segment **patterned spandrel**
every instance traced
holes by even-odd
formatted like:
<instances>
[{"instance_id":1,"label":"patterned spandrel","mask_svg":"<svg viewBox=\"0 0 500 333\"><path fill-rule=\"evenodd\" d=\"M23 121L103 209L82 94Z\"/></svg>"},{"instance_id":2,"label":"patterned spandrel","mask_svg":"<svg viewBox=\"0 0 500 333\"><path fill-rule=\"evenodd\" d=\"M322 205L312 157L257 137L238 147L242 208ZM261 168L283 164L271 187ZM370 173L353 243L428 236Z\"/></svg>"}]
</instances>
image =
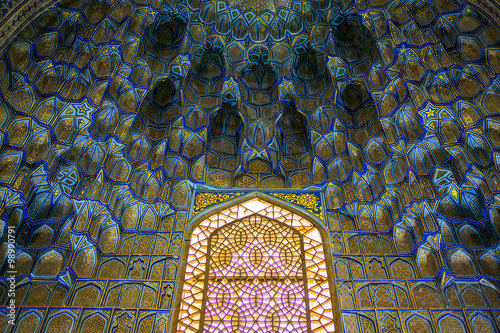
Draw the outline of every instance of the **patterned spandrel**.
<instances>
[{"instance_id":1,"label":"patterned spandrel","mask_svg":"<svg viewBox=\"0 0 500 333\"><path fill-rule=\"evenodd\" d=\"M201 328L208 331L219 332L235 331L256 332L334 332L332 305L321 236L318 231L310 222L288 211L260 200L254 200L234 207L211 217L204 221L193 231L186 270L186 278L183 288L181 308L177 332L196 332Z\"/></svg>"}]
</instances>

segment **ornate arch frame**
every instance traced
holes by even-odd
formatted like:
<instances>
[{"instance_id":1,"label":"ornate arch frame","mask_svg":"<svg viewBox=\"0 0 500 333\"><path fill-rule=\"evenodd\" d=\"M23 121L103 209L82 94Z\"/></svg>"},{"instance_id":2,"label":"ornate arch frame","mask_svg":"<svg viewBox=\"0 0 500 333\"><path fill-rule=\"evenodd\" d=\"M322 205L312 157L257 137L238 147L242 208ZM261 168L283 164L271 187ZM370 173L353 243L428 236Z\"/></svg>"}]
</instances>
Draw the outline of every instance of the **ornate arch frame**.
<instances>
[{"instance_id":1,"label":"ornate arch frame","mask_svg":"<svg viewBox=\"0 0 500 333\"><path fill-rule=\"evenodd\" d=\"M169 332L176 332L177 327L179 320L179 315L185 279L184 280L191 242L191 237L193 232L197 226L209 217L219 212L239 205L253 199L259 199L266 202L283 208L305 219L313 225L320 234L322 241L322 245L325 257L325 261L327 274L327 279L330 289L330 298L333 304L332 310L336 332L342 332L339 307L335 305L339 303L336 288L336 283L333 270L333 264L328 231L326 224L316 216L289 203L278 199L265 193L257 191L251 191L240 196L212 206L202 211L194 216L192 214L194 205L191 202L188 222L182 247L182 253L180 257L180 266L176 289L172 307L172 312ZM214 193L223 193L225 192L215 190ZM196 191L192 198L196 198ZM312 192L300 192L306 194Z\"/></svg>"}]
</instances>

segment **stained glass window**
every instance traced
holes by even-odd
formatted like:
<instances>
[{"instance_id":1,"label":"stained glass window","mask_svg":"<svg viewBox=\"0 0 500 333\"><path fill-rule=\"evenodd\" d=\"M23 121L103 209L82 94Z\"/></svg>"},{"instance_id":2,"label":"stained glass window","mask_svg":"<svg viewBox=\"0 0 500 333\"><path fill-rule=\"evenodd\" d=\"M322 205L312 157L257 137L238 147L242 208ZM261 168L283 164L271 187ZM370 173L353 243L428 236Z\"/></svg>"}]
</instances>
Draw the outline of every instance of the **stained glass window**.
<instances>
[{"instance_id":1,"label":"stained glass window","mask_svg":"<svg viewBox=\"0 0 500 333\"><path fill-rule=\"evenodd\" d=\"M258 199L255 199L209 217L195 228L192 235L185 275L177 332L292 332L296 333L317 332L334 332L332 300L321 236L317 229L308 220L291 212Z\"/></svg>"}]
</instances>

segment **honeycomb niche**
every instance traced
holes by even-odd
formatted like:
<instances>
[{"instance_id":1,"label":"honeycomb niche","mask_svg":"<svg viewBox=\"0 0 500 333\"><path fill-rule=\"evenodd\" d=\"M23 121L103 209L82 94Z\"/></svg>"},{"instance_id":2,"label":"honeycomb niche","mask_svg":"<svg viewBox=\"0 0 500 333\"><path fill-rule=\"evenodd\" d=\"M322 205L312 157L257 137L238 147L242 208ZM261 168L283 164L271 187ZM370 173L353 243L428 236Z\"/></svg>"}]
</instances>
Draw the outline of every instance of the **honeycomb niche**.
<instances>
[{"instance_id":1,"label":"honeycomb niche","mask_svg":"<svg viewBox=\"0 0 500 333\"><path fill-rule=\"evenodd\" d=\"M13 0L0 3L0 333L42 332L199 333L273 333L500 332L500 10L496 1L428 0Z\"/></svg>"}]
</instances>

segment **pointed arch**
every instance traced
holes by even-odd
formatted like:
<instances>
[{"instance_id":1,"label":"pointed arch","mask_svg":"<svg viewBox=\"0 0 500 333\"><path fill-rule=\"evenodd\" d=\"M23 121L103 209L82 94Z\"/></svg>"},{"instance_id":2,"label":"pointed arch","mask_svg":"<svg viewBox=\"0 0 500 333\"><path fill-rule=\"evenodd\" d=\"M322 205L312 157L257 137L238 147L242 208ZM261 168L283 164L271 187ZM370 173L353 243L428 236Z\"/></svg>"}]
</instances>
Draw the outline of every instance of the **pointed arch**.
<instances>
[{"instance_id":1,"label":"pointed arch","mask_svg":"<svg viewBox=\"0 0 500 333\"><path fill-rule=\"evenodd\" d=\"M171 331L176 332L198 332L199 328L210 324L219 314L209 312L217 312L222 304L215 306L209 302L214 301L224 293L224 308L238 317L238 322L243 324L245 315L241 303L246 295L244 289L264 290L272 285L281 288L278 294L293 300L303 299L306 304L293 301L288 305L302 309L291 316L299 316L295 320L302 321L303 332L311 332L313 327L323 327L317 332L335 332L335 326L339 328L333 277L326 228L318 218L308 213L294 208L262 193L250 193L206 210L193 218L189 223L184 244L180 276L184 278L183 287L178 289L176 296ZM283 244L289 242L289 237L265 237L268 232L277 234L289 232L301 241L288 243L287 247L301 253L292 260L302 260L302 270L292 278L284 273L283 266L270 263L282 260L290 260L274 253L280 253ZM262 236L261 241L272 239L274 241L262 251L259 244L257 253L251 253L261 256L261 269L274 271L279 282L268 283L267 276L257 269L251 269L234 258L241 256L241 251L252 252L252 239L257 240ZM270 303L266 304L262 298L254 300L269 311L265 320L263 315L259 320L267 321L273 318L272 323L265 323L275 326L285 333L290 322L289 315L279 312L284 310L273 296ZM228 241L232 233L246 230L246 238L236 247ZM233 265L237 273L213 269L222 262L229 266ZM295 290L303 290L304 296L292 295ZM233 317L224 323L215 324L234 325ZM290 281L304 286L296 289ZM242 274L249 277L243 281L238 277ZM301 332L297 327L293 325L292 332ZM232 255L228 256L228 250L233 247ZM209 318L208 324L204 323L204 317ZM251 286L244 285L251 280ZM226 236L226 242L220 240ZM282 239L278 243L274 239ZM232 285L227 291L227 285Z\"/></svg>"}]
</instances>

